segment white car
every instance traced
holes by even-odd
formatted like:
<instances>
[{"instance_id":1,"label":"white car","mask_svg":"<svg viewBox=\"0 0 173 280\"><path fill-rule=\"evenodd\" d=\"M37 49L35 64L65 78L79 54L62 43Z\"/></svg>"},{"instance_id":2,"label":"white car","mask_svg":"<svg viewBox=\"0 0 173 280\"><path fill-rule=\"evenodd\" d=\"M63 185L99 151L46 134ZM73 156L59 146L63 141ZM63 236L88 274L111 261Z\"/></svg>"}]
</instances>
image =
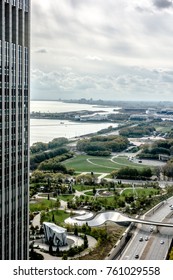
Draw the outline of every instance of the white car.
<instances>
[{"instance_id":1,"label":"white car","mask_svg":"<svg viewBox=\"0 0 173 280\"><path fill-rule=\"evenodd\" d=\"M160 244L164 244L164 240L162 240L161 239Z\"/></svg>"},{"instance_id":2,"label":"white car","mask_svg":"<svg viewBox=\"0 0 173 280\"><path fill-rule=\"evenodd\" d=\"M150 232L153 232L153 227L151 225L150 230Z\"/></svg>"}]
</instances>

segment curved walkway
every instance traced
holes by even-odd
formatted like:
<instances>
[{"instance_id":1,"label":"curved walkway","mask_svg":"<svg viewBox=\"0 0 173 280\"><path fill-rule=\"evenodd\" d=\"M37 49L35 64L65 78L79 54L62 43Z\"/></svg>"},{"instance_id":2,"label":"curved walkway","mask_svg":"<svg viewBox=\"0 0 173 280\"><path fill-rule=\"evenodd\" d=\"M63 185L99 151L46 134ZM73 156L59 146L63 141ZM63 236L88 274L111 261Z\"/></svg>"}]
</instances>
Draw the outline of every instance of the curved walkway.
<instances>
[{"instance_id":1,"label":"curved walkway","mask_svg":"<svg viewBox=\"0 0 173 280\"><path fill-rule=\"evenodd\" d=\"M131 162L131 166L134 167L139 167L143 168L145 165L150 166L160 166L164 165L164 162L156 160L142 160L142 166L139 162L138 164L138 159L135 159ZM121 156L120 155L126 158L128 158L129 155L130 154L121 152L114 155L109 159L106 160L109 161L116 164L117 165L122 166L126 166L129 164L127 163L122 163L115 160L113 160L117 158ZM117 167L111 167L109 166L96 163L95 163L91 160L94 158L87 158L86 161L92 165L94 165L100 167L104 167L110 169L120 169ZM97 157L96 158L97 160Z\"/></svg>"},{"instance_id":2,"label":"curved walkway","mask_svg":"<svg viewBox=\"0 0 173 280\"><path fill-rule=\"evenodd\" d=\"M101 225L108 221L111 221L117 223L124 223L131 222L143 224L153 225L158 226L169 227L173 227L173 224L171 223L164 223L157 221L146 220L135 218L131 218L120 213L121 212L113 211L106 211L96 214L96 215L89 218L88 219L88 214L83 216L79 216L67 218L65 221L67 223L73 224L77 224L80 226L87 223L88 225L92 227Z\"/></svg>"},{"instance_id":3,"label":"curved walkway","mask_svg":"<svg viewBox=\"0 0 173 280\"><path fill-rule=\"evenodd\" d=\"M42 243L38 243L36 239L35 242L34 242L36 246L39 246L39 248L34 248L35 251L40 254L43 255L45 261L46 260L58 260L62 259L62 258L50 255L49 253L44 252L41 250L40 249L48 250L47 245ZM78 255L76 255L72 258L70 259L76 258L79 256L83 256L87 254L88 254L89 250L94 249L97 243L97 240L91 236L87 235L88 243L88 248L86 249ZM72 235L68 235L68 238L73 240L74 244L70 246L72 247L75 246L81 246L83 243L83 239L79 238L81 237L76 237L75 235L71 234ZM79 210L73 211L78 215L80 214L86 215L85 217L89 218L93 217L93 214L84 210L83 211ZM36 226L40 227L40 213L36 215L33 220L32 223L34 227ZM69 248L69 246L65 246L60 249L61 250L68 250ZM71 212L71 210L66 210L67 212ZM59 209L61 209L60 207Z\"/></svg>"},{"instance_id":4,"label":"curved walkway","mask_svg":"<svg viewBox=\"0 0 173 280\"><path fill-rule=\"evenodd\" d=\"M83 251L79 254L78 254L73 257L67 259L75 259L79 257L84 256L89 253L90 250L93 250L97 243L97 240L91 236L87 235L88 243L88 248ZM63 258L61 257L53 256L48 253L49 252L45 252L41 249L45 249L47 250L49 249L45 247L47 246L45 245L41 247L40 244L38 244L40 248L34 248L34 252L35 251L40 254L44 257L44 260L60 260ZM83 242L82 240L82 243L79 239L77 242L77 237L73 246L81 246ZM60 248L61 251L68 250L67 245L64 249ZM75 238L75 236L71 236L71 238Z\"/></svg>"},{"instance_id":5,"label":"curved walkway","mask_svg":"<svg viewBox=\"0 0 173 280\"><path fill-rule=\"evenodd\" d=\"M103 165L95 163L93 163L90 159L89 157L87 160L87 162L88 162L93 165L106 168L112 169L114 168L112 167ZM118 169L119 168L115 168L113 169ZM108 160L111 161L111 159Z\"/></svg>"}]
</instances>

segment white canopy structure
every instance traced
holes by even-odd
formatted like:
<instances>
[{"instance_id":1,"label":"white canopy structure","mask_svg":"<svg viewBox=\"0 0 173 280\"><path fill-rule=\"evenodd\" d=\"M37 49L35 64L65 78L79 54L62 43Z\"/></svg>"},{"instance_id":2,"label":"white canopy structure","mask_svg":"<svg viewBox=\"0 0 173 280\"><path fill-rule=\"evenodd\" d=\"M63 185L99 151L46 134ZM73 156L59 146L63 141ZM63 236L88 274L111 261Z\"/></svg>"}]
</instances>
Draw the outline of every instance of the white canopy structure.
<instances>
[{"instance_id":1,"label":"white canopy structure","mask_svg":"<svg viewBox=\"0 0 173 280\"><path fill-rule=\"evenodd\" d=\"M43 222L43 226L45 235L45 238L46 242L50 243L50 239L52 241L52 245L57 246L63 246L67 245L67 240L66 233L67 235L67 230L61 227L60 227L53 223L47 222Z\"/></svg>"},{"instance_id":2,"label":"white canopy structure","mask_svg":"<svg viewBox=\"0 0 173 280\"><path fill-rule=\"evenodd\" d=\"M121 212L115 211L103 211L105 212L100 212L95 215L89 212L82 215L79 215L74 217L70 217L65 220L65 223L69 223L69 224L82 226L82 225L87 223L89 226L93 227L102 225L107 221L111 221L117 223L124 224L128 224L131 222L143 224L153 225L156 226L173 227L173 223L165 223L161 221L144 220L139 218L132 218L120 213Z\"/></svg>"}]
</instances>

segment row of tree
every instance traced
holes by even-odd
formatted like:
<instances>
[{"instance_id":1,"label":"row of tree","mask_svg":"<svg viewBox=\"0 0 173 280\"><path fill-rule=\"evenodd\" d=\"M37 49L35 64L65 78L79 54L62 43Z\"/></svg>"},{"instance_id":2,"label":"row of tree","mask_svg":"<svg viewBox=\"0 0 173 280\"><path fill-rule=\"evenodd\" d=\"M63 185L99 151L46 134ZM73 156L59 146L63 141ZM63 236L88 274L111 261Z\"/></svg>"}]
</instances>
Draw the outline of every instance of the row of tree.
<instances>
[{"instance_id":1,"label":"row of tree","mask_svg":"<svg viewBox=\"0 0 173 280\"><path fill-rule=\"evenodd\" d=\"M34 143L30 148L30 151L31 155L34 154L42 152L48 150L53 149L57 149L55 148L61 147L66 144L68 143L68 139L64 137L58 137L60 138L55 138L51 141L47 143L39 142Z\"/></svg>"},{"instance_id":2,"label":"row of tree","mask_svg":"<svg viewBox=\"0 0 173 280\"><path fill-rule=\"evenodd\" d=\"M73 157L73 153L69 152L70 153L66 153L60 156L57 156L41 162L38 166L38 169L44 171L57 172L61 172L65 174L74 174L74 169L69 169L65 167L66 166L60 163L61 162L70 158Z\"/></svg>"},{"instance_id":3,"label":"row of tree","mask_svg":"<svg viewBox=\"0 0 173 280\"><path fill-rule=\"evenodd\" d=\"M46 160L59 156L59 161L62 161L73 156L73 153L68 150L67 148L63 147L59 148L58 148L50 150L43 152L38 153L30 156L30 170L34 170L37 169L40 163L45 161Z\"/></svg>"},{"instance_id":4,"label":"row of tree","mask_svg":"<svg viewBox=\"0 0 173 280\"><path fill-rule=\"evenodd\" d=\"M119 134L126 137L140 137L148 135L146 136L148 136L152 134L155 130L155 128L145 123L141 123L141 124L134 126L124 128L120 129Z\"/></svg>"},{"instance_id":5,"label":"row of tree","mask_svg":"<svg viewBox=\"0 0 173 280\"><path fill-rule=\"evenodd\" d=\"M144 168L140 169L132 168L127 166L127 167L120 168L119 170L112 171L111 174L112 178L123 179L133 179L146 180L150 179L153 174L151 168Z\"/></svg>"},{"instance_id":6,"label":"row of tree","mask_svg":"<svg viewBox=\"0 0 173 280\"><path fill-rule=\"evenodd\" d=\"M129 142L127 138L122 136L114 135L110 135L112 136L95 136L88 139L79 140L76 147L78 151L81 151L86 153L90 155L103 156L107 156L111 154L111 152L120 152L127 148L129 144Z\"/></svg>"},{"instance_id":7,"label":"row of tree","mask_svg":"<svg viewBox=\"0 0 173 280\"><path fill-rule=\"evenodd\" d=\"M157 159L159 158L159 154L164 154L169 156L173 155L173 139L168 139L166 140L162 140L156 141L152 144L147 144L143 145L141 152L138 156L140 157L138 158L146 158L153 159Z\"/></svg>"}]
</instances>

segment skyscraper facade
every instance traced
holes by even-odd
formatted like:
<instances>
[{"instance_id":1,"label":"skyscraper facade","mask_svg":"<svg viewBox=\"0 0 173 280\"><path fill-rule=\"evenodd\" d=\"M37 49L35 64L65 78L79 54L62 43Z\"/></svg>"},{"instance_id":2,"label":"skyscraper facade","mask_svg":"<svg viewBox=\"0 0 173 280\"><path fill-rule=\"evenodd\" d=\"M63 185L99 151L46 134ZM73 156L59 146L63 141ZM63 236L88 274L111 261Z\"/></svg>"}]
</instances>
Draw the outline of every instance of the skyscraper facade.
<instances>
[{"instance_id":1,"label":"skyscraper facade","mask_svg":"<svg viewBox=\"0 0 173 280\"><path fill-rule=\"evenodd\" d=\"M29 193L29 98L30 100L29 91L29 72L30 28L30 0L0 0L0 260L17 260L28 259L28 245L29 241L28 218L28 209L29 205L28 201Z\"/></svg>"}]
</instances>

